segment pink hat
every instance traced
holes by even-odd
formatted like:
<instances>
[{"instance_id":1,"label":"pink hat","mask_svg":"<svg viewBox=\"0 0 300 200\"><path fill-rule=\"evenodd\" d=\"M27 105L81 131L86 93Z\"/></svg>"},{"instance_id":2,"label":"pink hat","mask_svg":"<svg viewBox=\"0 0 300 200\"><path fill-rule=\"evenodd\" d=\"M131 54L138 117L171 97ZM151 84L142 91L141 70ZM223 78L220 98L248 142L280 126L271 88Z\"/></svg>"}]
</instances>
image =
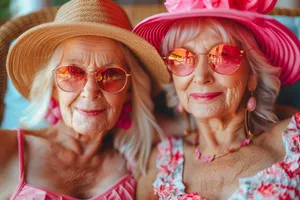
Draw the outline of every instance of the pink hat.
<instances>
[{"instance_id":1,"label":"pink hat","mask_svg":"<svg viewBox=\"0 0 300 200\"><path fill-rule=\"evenodd\" d=\"M159 48L164 37L173 23L181 19L188 18L213 17L226 18L237 22L248 28L253 34L261 50L273 66L281 67L281 71L280 78L282 86L287 85L291 85L300 79L300 43L296 36L286 27L270 16L264 15L272 10L276 3L276 0L166 0L165 5L169 13L163 13L155 15L144 20L135 27L133 31L151 43L159 52Z\"/></svg>"}]
</instances>

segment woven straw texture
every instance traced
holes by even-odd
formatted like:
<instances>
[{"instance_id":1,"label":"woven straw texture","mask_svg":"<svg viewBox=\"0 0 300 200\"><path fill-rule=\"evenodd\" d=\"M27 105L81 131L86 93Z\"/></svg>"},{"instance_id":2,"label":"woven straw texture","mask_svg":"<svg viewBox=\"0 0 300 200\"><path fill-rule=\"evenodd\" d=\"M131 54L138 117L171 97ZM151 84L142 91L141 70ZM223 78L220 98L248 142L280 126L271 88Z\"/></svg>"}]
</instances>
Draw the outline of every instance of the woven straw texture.
<instances>
[{"instance_id":1,"label":"woven straw texture","mask_svg":"<svg viewBox=\"0 0 300 200\"><path fill-rule=\"evenodd\" d=\"M4 111L4 97L6 90L7 75L6 68L6 59L11 42L24 32L29 29L37 25L51 21L53 21L58 8L57 7L47 8L40 11L35 12L28 15L19 17L11 20L7 22L0 27L0 123L3 117Z\"/></svg>"},{"instance_id":2,"label":"woven straw texture","mask_svg":"<svg viewBox=\"0 0 300 200\"><path fill-rule=\"evenodd\" d=\"M11 47L8 53L6 65L8 73L12 82L21 95L28 99L32 83L36 73L45 62L60 43L70 38L89 35L105 37L113 39L122 43L132 50L132 51L141 62L143 68L152 79L152 95L158 94L159 90L157 77L159 76L162 82L169 82L170 78L169 73L165 70L165 66L163 61L160 57L155 48L142 38L131 32L132 29L131 24L124 10L114 2L110 0L72 0L61 6L57 13L56 17L54 21L36 26L22 34Z\"/></svg>"},{"instance_id":3,"label":"woven straw texture","mask_svg":"<svg viewBox=\"0 0 300 200\"><path fill-rule=\"evenodd\" d=\"M300 16L300 9L296 9L284 8L275 8L268 14L272 15L276 15L287 16L293 17Z\"/></svg>"}]
</instances>

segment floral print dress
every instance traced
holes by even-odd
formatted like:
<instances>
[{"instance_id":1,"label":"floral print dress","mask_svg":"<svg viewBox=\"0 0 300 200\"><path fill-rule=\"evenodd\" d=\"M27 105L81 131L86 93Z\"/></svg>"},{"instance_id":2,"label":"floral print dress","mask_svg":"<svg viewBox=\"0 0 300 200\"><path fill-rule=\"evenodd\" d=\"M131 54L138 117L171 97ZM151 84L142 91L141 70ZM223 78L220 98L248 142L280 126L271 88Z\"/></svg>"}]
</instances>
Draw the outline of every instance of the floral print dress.
<instances>
[{"instance_id":1,"label":"floral print dress","mask_svg":"<svg viewBox=\"0 0 300 200\"><path fill-rule=\"evenodd\" d=\"M286 129L282 134L286 154L283 161L275 163L271 167L261 171L252 177L239 179L239 189L228 199L233 200L266 200L270 199L289 200L300 200L300 112L293 116L291 121ZM182 181L184 157L183 150L183 143L181 139L171 137L163 141L158 146L158 152L156 165L159 170L157 177L153 185L154 193L158 195L160 200L205 200L197 193L185 194L185 187Z\"/></svg>"}]
</instances>

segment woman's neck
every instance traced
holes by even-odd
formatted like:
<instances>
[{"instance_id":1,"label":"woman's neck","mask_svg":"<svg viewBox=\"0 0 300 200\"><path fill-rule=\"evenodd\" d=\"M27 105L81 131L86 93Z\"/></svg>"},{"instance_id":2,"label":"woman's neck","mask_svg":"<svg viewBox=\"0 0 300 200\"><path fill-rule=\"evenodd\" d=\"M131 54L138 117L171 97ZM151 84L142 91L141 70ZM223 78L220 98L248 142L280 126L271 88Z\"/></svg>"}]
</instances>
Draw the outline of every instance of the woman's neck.
<instances>
[{"instance_id":1,"label":"woman's neck","mask_svg":"<svg viewBox=\"0 0 300 200\"><path fill-rule=\"evenodd\" d=\"M93 133L86 135L75 132L74 130L67 127L63 123L58 125L52 129L51 134L49 134L50 139L55 141L55 143L56 143L64 148L69 150L73 152L74 154L79 156L83 159L84 159L88 160L93 158L94 156L99 155L101 151L103 151L108 148L113 149L112 138L112 136L106 135L108 133L101 132L97 133Z\"/></svg>"},{"instance_id":2,"label":"woman's neck","mask_svg":"<svg viewBox=\"0 0 300 200\"><path fill-rule=\"evenodd\" d=\"M231 115L220 118L202 119L196 119L197 128L198 130L198 147L201 153L205 155L212 155L212 154L216 155L224 152L230 148L234 148L238 146L242 141L246 139L246 134L244 128L244 112L245 111L241 110Z\"/></svg>"}]
</instances>

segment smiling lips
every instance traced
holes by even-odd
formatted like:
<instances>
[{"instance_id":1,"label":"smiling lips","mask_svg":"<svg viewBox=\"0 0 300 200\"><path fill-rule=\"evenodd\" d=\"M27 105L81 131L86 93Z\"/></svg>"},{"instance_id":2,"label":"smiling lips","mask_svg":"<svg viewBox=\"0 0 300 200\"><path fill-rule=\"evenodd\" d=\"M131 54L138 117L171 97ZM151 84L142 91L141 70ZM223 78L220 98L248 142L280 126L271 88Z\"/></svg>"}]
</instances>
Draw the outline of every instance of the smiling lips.
<instances>
[{"instance_id":1,"label":"smiling lips","mask_svg":"<svg viewBox=\"0 0 300 200\"><path fill-rule=\"evenodd\" d=\"M83 115L87 117L94 117L99 115L106 109L98 110L88 110L77 108L75 108L77 112L78 111L81 115Z\"/></svg>"},{"instance_id":2,"label":"smiling lips","mask_svg":"<svg viewBox=\"0 0 300 200\"><path fill-rule=\"evenodd\" d=\"M191 93L190 96L191 97L196 100L199 101L203 102L207 102L211 101L215 99L224 93L220 92L214 92L212 93Z\"/></svg>"}]
</instances>

